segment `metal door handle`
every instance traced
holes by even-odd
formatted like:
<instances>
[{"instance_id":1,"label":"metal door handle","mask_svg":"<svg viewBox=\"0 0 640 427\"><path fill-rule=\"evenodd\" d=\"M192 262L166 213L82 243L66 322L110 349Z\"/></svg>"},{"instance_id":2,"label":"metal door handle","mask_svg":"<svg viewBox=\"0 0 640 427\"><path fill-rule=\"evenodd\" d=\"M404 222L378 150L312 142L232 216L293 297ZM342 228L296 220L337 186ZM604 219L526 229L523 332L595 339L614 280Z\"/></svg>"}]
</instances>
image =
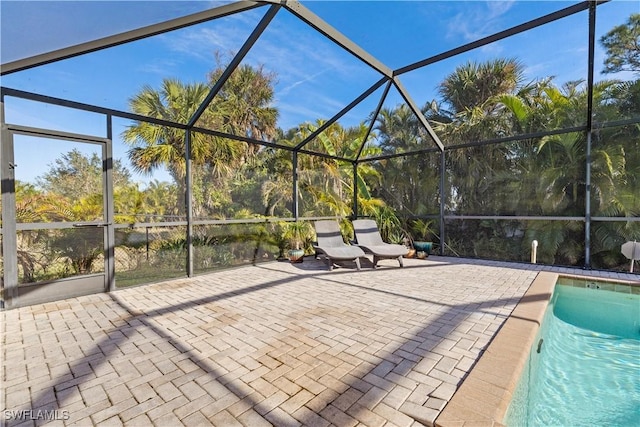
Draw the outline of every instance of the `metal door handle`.
<instances>
[{"instance_id":1,"label":"metal door handle","mask_svg":"<svg viewBox=\"0 0 640 427\"><path fill-rule=\"evenodd\" d=\"M110 225L110 223L74 223L72 226L77 228L82 227L104 227Z\"/></svg>"}]
</instances>

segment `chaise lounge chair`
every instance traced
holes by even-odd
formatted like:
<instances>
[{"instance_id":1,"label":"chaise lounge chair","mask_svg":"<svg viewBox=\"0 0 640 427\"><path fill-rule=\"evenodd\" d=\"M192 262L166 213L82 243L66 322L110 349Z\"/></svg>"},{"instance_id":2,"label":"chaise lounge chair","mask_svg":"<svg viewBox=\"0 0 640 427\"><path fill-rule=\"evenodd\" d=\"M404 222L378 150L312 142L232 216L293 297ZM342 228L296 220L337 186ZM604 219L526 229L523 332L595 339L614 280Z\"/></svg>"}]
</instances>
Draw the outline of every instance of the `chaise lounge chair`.
<instances>
[{"instance_id":1,"label":"chaise lounge chair","mask_svg":"<svg viewBox=\"0 0 640 427\"><path fill-rule=\"evenodd\" d=\"M317 241L314 245L317 254L323 254L327 259L329 266L329 270L333 270L333 265L335 261L354 261L358 270L361 269L359 258L365 256L363 250L357 246L347 245L343 239L338 222L334 220L319 220L314 223L317 237Z\"/></svg>"},{"instance_id":2,"label":"chaise lounge chair","mask_svg":"<svg viewBox=\"0 0 640 427\"><path fill-rule=\"evenodd\" d=\"M397 244L390 244L383 241L380 234L375 220L362 219L352 221L354 228L356 241L357 246L361 247L365 252L372 254L374 258L372 267L376 268L379 260L384 259L397 259L401 267L403 267L403 256L407 254L409 250L405 246Z\"/></svg>"}]
</instances>

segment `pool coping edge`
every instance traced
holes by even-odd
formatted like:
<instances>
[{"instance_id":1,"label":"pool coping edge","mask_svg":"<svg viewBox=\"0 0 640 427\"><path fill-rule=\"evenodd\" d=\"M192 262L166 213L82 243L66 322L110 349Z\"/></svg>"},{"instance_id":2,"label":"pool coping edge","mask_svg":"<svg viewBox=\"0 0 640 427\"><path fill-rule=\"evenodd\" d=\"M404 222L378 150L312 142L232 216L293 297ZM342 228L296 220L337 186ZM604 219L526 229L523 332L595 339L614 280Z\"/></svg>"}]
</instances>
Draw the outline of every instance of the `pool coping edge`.
<instances>
[{"instance_id":1,"label":"pool coping edge","mask_svg":"<svg viewBox=\"0 0 640 427\"><path fill-rule=\"evenodd\" d=\"M514 392L558 278L560 274L550 272L540 271L509 317L504 323L489 345L456 392L435 421L436 427L460 427L466 424L473 425L501 426L505 415ZM514 340L518 345L514 347Z\"/></svg>"}]
</instances>

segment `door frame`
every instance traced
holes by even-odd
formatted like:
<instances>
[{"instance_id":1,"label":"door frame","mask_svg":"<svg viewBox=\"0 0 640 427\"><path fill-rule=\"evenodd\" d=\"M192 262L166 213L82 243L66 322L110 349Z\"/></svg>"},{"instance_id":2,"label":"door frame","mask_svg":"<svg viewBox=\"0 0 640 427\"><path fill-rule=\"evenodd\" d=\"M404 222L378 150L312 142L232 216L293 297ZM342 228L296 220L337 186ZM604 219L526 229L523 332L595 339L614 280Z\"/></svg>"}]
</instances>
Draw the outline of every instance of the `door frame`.
<instances>
[{"instance_id":1,"label":"door frame","mask_svg":"<svg viewBox=\"0 0 640 427\"><path fill-rule=\"evenodd\" d=\"M100 137L39 128L7 124L2 126L0 141L0 174L2 194L2 249L4 265L4 273L2 278L3 298L4 308L12 308L90 294L115 290L115 272L114 249L115 234L114 227L112 142L110 138ZM14 163L14 135L19 135L99 145L101 149L102 164L103 222L17 224L16 213L15 182L15 168L19 166ZM104 268L103 272L28 284L18 284L17 239L17 231L36 229L70 229L78 227L98 227L103 229L103 242Z\"/></svg>"}]
</instances>

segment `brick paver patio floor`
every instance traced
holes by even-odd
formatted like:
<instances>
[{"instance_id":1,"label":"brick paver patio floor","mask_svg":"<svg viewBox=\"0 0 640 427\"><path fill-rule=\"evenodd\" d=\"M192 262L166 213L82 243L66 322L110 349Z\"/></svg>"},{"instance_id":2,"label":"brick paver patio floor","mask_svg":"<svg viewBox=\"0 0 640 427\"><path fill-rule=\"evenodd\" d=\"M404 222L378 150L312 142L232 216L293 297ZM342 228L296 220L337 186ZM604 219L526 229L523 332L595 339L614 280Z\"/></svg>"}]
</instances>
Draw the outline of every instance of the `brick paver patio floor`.
<instances>
[{"instance_id":1,"label":"brick paver patio floor","mask_svg":"<svg viewBox=\"0 0 640 427\"><path fill-rule=\"evenodd\" d=\"M426 260L406 260L403 270L391 261L382 261L380 269L359 271L346 267L329 272L320 261L309 260L297 265L276 262L222 271L204 275L2 312L3 421L10 425L41 425L48 418L58 418L48 425L214 426L356 426L418 426L432 423L537 274L537 266L433 257Z\"/></svg>"}]
</instances>

